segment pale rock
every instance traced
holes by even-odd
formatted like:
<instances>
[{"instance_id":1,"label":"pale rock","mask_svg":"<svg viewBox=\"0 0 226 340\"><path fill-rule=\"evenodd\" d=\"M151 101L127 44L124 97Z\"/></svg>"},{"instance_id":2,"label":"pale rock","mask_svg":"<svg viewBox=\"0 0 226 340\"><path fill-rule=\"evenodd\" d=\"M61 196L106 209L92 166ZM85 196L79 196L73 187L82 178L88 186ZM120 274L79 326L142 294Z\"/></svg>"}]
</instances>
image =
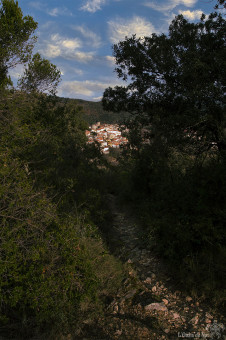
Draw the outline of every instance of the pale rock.
<instances>
[{"instance_id":1,"label":"pale rock","mask_svg":"<svg viewBox=\"0 0 226 340\"><path fill-rule=\"evenodd\" d=\"M130 259L128 259L127 263L132 264L134 262Z\"/></svg>"},{"instance_id":2,"label":"pale rock","mask_svg":"<svg viewBox=\"0 0 226 340\"><path fill-rule=\"evenodd\" d=\"M115 313L117 313L119 309L118 305L117 304L113 306L115 307L113 309Z\"/></svg>"},{"instance_id":3,"label":"pale rock","mask_svg":"<svg viewBox=\"0 0 226 340\"><path fill-rule=\"evenodd\" d=\"M206 325L207 324L211 323L211 320L207 318L205 320Z\"/></svg>"},{"instance_id":4,"label":"pale rock","mask_svg":"<svg viewBox=\"0 0 226 340\"><path fill-rule=\"evenodd\" d=\"M177 313L173 313L174 320L175 319L181 318L179 317L181 316Z\"/></svg>"},{"instance_id":5,"label":"pale rock","mask_svg":"<svg viewBox=\"0 0 226 340\"><path fill-rule=\"evenodd\" d=\"M195 325L197 324L199 320L199 316L197 315L191 319L190 322L191 323Z\"/></svg>"},{"instance_id":6,"label":"pale rock","mask_svg":"<svg viewBox=\"0 0 226 340\"><path fill-rule=\"evenodd\" d=\"M207 312L205 315L206 315L206 318L210 319L214 319L212 318L214 317Z\"/></svg>"},{"instance_id":7,"label":"pale rock","mask_svg":"<svg viewBox=\"0 0 226 340\"><path fill-rule=\"evenodd\" d=\"M91 324L92 322L92 320L91 319L87 319L82 322L85 324Z\"/></svg>"},{"instance_id":8,"label":"pale rock","mask_svg":"<svg viewBox=\"0 0 226 340\"><path fill-rule=\"evenodd\" d=\"M166 305L168 305L169 301L166 299L162 299L163 303Z\"/></svg>"},{"instance_id":9,"label":"pale rock","mask_svg":"<svg viewBox=\"0 0 226 340\"><path fill-rule=\"evenodd\" d=\"M170 331L169 329L165 329L164 332L168 334Z\"/></svg>"},{"instance_id":10,"label":"pale rock","mask_svg":"<svg viewBox=\"0 0 226 340\"><path fill-rule=\"evenodd\" d=\"M115 333L115 335L121 336L122 334L122 330L117 330Z\"/></svg>"},{"instance_id":11,"label":"pale rock","mask_svg":"<svg viewBox=\"0 0 226 340\"><path fill-rule=\"evenodd\" d=\"M136 294L137 290L135 290L137 289L133 290L126 294L124 297L126 300L131 298Z\"/></svg>"},{"instance_id":12,"label":"pale rock","mask_svg":"<svg viewBox=\"0 0 226 340\"><path fill-rule=\"evenodd\" d=\"M191 302L192 300L193 299L189 296L187 296L186 299L187 302Z\"/></svg>"},{"instance_id":13,"label":"pale rock","mask_svg":"<svg viewBox=\"0 0 226 340\"><path fill-rule=\"evenodd\" d=\"M155 311L153 310L160 311L164 311L164 312L168 311L167 307L163 304L165 303L152 303L150 304L146 306L145 305L145 310L148 311Z\"/></svg>"},{"instance_id":14,"label":"pale rock","mask_svg":"<svg viewBox=\"0 0 226 340\"><path fill-rule=\"evenodd\" d=\"M147 277L144 282L145 283L151 284L152 279L149 277Z\"/></svg>"},{"instance_id":15,"label":"pale rock","mask_svg":"<svg viewBox=\"0 0 226 340\"><path fill-rule=\"evenodd\" d=\"M152 292L156 292L157 291L157 287L155 286L153 287L152 288Z\"/></svg>"}]
</instances>

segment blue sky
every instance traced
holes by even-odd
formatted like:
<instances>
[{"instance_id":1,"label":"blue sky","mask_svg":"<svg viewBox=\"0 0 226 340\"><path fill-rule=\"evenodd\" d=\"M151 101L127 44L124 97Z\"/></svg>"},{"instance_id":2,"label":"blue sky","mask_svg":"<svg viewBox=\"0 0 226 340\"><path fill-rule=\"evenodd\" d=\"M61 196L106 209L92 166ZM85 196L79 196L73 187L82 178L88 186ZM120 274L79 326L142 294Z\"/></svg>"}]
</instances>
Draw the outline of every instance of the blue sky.
<instances>
[{"instance_id":1,"label":"blue sky","mask_svg":"<svg viewBox=\"0 0 226 340\"><path fill-rule=\"evenodd\" d=\"M38 39L34 52L38 52L57 66L62 71L62 79L58 89L58 96L96 101L101 100L104 88L122 84L114 72L114 59L112 55L112 44L124 39L126 35L148 36L153 33L167 33L169 24L175 16L181 13L192 22L199 19L202 12L206 14L213 12L216 1L206 0L104 0L42 0L38 1L26 0L18 0L24 15L30 14L38 23L37 33ZM10 73L14 81L22 71L23 67L19 66Z\"/></svg>"}]
</instances>

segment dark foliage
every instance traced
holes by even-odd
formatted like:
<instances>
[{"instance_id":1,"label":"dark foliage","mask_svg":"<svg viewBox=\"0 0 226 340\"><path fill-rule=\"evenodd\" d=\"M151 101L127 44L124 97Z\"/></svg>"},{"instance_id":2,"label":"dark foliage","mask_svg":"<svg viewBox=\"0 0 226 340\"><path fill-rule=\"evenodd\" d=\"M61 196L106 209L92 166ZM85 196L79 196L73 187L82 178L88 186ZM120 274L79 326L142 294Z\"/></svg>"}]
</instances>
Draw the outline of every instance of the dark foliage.
<instances>
[{"instance_id":1,"label":"dark foliage","mask_svg":"<svg viewBox=\"0 0 226 340\"><path fill-rule=\"evenodd\" d=\"M113 47L117 74L124 80L130 79L127 86L106 89L103 96L103 108L117 112L125 110L131 113L132 117L126 124L130 131L129 136L130 143L120 164L119 186L124 192L124 199L131 202L136 206L145 226L145 237L151 247L167 260L178 279L192 293L214 298L220 302L225 301L225 288L226 232L226 196L225 192L226 180L226 129L225 98L225 21L220 14L212 13L207 18L203 15L198 23L190 23L180 15L173 20L170 26L168 35L157 35L153 33L151 37L137 38L133 36L127 38Z\"/></svg>"},{"instance_id":2,"label":"dark foliage","mask_svg":"<svg viewBox=\"0 0 226 340\"><path fill-rule=\"evenodd\" d=\"M215 9L223 9L224 8L225 9L226 8L226 4L225 0L217 0L217 4L215 5Z\"/></svg>"},{"instance_id":3,"label":"dark foliage","mask_svg":"<svg viewBox=\"0 0 226 340\"><path fill-rule=\"evenodd\" d=\"M29 339L35 336L46 339L59 337L81 327L85 317L94 318L101 313L105 295L110 294L116 289L123 275L122 266L106 250L95 222L100 226L106 215L102 198L104 171L101 167L102 158L98 149L87 145L84 131L88 126L82 117L81 108L76 105L61 103L53 96L60 74L55 65L36 54L29 63L21 83L22 87L26 92L9 89L8 69L20 62L27 62L31 55L34 40L32 34L37 25L31 17L24 17L18 3L11 0L2 0L0 11L0 53L1 57L0 80L0 252L0 333L7 338Z\"/></svg>"}]
</instances>

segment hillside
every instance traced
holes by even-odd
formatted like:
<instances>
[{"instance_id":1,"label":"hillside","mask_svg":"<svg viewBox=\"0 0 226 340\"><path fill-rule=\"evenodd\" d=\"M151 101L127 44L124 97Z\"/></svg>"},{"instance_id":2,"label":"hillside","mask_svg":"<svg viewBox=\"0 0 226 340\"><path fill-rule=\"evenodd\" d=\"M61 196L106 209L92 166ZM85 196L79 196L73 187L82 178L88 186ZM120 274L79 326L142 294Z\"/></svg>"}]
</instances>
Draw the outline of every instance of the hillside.
<instances>
[{"instance_id":1,"label":"hillside","mask_svg":"<svg viewBox=\"0 0 226 340\"><path fill-rule=\"evenodd\" d=\"M74 103L74 105L79 105L83 107L84 115L84 120L91 124L95 123L95 122L99 121L102 123L110 124L114 123L118 123L129 117L129 114L126 112L120 113L116 113L109 111L109 112L103 109L102 104L101 102L95 102L79 99L59 98L61 102Z\"/></svg>"}]
</instances>

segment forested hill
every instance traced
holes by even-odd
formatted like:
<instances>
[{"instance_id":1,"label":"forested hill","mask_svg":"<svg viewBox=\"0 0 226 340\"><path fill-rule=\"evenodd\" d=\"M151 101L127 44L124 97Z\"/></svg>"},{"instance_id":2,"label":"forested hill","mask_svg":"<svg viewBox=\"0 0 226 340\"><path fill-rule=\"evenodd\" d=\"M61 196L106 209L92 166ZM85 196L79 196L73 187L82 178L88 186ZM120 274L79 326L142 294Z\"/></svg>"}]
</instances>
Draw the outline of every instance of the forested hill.
<instances>
[{"instance_id":1,"label":"forested hill","mask_svg":"<svg viewBox=\"0 0 226 340\"><path fill-rule=\"evenodd\" d=\"M86 100L79 99L59 98L60 102L66 102L72 104L76 106L78 105L83 107L83 113L85 122L86 121L90 124L92 124L98 121L108 124L111 123L118 123L122 121L126 118L128 118L129 114L127 112L117 113L111 111L107 111L103 109L101 101L99 102L86 101Z\"/></svg>"}]
</instances>

